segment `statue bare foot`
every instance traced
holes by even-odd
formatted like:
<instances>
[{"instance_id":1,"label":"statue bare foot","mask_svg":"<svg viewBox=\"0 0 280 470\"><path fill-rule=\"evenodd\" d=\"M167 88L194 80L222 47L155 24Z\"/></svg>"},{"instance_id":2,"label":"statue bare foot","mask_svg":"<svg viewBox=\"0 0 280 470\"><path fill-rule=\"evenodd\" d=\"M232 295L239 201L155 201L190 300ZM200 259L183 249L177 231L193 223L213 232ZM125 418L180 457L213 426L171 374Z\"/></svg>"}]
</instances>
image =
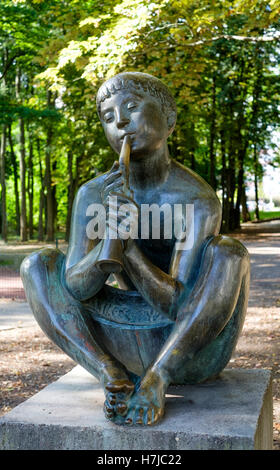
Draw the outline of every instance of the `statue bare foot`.
<instances>
[{"instance_id":1,"label":"statue bare foot","mask_svg":"<svg viewBox=\"0 0 280 470\"><path fill-rule=\"evenodd\" d=\"M126 373L123 369L118 367L114 365L109 368L104 369L102 374L101 383L102 383L106 399L104 403L104 411L106 418L110 420L114 420L116 416L125 416L128 410L127 403L133 392L135 387L133 383L128 377Z\"/></svg>"},{"instance_id":2,"label":"statue bare foot","mask_svg":"<svg viewBox=\"0 0 280 470\"><path fill-rule=\"evenodd\" d=\"M138 388L131 397L128 403L128 411L126 416L124 419L122 424L131 425L137 424L144 425L151 425L155 424L163 417L165 402L165 394L168 384L157 374L155 372L149 371L141 382Z\"/></svg>"}]
</instances>

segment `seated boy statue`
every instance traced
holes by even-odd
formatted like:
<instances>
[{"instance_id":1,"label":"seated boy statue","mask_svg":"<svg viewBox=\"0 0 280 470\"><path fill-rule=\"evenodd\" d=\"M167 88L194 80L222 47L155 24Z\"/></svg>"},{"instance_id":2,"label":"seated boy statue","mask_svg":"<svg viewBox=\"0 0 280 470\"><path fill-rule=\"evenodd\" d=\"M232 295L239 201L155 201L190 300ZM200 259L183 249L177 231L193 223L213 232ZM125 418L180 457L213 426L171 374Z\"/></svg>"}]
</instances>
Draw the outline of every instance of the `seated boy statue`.
<instances>
[{"instance_id":1,"label":"seated boy statue","mask_svg":"<svg viewBox=\"0 0 280 470\"><path fill-rule=\"evenodd\" d=\"M126 139L130 148L129 186L122 166L116 161L110 171L91 180L80 188L75 198L68 251L66 257L60 250L46 248L27 257L22 264L21 273L28 300L40 327L65 353L99 379L105 394L104 412L107 418L118 424L132 424L151 425L159 421L164 412L166 391L170 384L194 384L215 378L224 368L230 359L243 325L248 300L249 282L249 258L247 250L239 241L219 234L221 219L221 205L213 189L198 175L170 158L167 141L174 128L176 119L176 105L168 89L161 81L150 75L136 72L125 72L112 77L100 87L97 96L98 113L108 141L115 152L119 155ZM141 209L153 206L161 208L172 207L172 215L178 207L186 208L182 213L182 239L172 233L168 238L164 232L164 211L160 210L159 233L152 224L148 229L141 219L144 213ZM118 241L118 251L121 256L121 267L116 271L112 262L105 271L100 262L109 231ZM90 224L97 204L105 208L106 221L97 238L90 235ZM125 214L121 206L131 209L132 218L141 228L140 236L134 236L126 229L118 231ZM111 274L118 281L118 288L110 284ZM107 218L109 211L111 215L112 224Z\"/></svg>"}]
</instances>

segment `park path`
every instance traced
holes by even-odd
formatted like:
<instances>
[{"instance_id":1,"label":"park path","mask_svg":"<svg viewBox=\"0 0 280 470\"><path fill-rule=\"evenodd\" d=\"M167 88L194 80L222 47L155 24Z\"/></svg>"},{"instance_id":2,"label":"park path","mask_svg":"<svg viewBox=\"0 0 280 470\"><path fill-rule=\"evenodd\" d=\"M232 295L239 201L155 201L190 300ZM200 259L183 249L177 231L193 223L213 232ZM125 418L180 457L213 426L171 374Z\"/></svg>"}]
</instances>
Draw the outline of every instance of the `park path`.
<instances>
[{"instance_id":1,"label":"park path","mask_svg":"<svg viewBox=\"0 0 280 470\"><path fill-rule=\"evenodd\" d=\"M256 224L244 224L241 231L232 235L240 240L248 249L250 255L251 271L249 302L244 326L235 351L228 367L268 368L272 371L273 383L273 417L274 450L280 450L280 220Z\"/></svg>"},{"instance_id":2,"label":"park path","mask_svg":"<svg viewBox=\"0 0 280 470\"><path fill-rule=\"evenodd\" d=\"M251 224L243 224L241 232L232 235L239 239L247 248L250 254L251 268L251 275L249 303L249 307L280 307L280 220L265 223Z\"/></svg>"},{"instance_id":3,"label":"park path","mask_svg":"<svg viewBox=\"0 0 280 470\"><path fill-rule=\"evenodd\" d=\"M12 301L0 299L0 332L6 330L10 330L16 328L24 328L34 326L36 322L34 317L27 302L22 302Z\"/></svg>"}]
</instances>

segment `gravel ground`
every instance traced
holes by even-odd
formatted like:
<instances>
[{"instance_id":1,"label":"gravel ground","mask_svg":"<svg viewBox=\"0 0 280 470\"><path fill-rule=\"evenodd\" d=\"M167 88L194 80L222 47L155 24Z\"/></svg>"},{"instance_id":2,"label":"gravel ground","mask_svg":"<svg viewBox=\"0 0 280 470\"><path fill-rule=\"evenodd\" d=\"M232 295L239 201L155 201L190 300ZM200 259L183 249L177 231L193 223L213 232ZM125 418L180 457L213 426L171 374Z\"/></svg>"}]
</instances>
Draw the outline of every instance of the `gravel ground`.
<instances>
[{"instance_id":1,"label":"gravel ground","mask_svg":"<svg viewBox=\"0 0 280 470\"><path fill-rule=\"evenodd\" d=\"M274 432L274 450L280 450L280 225L278 220L278 224L268 225L267 229L259 224L244 226L242 232L232 235L242 240L249 250L251 258L251 286L248 310L245 324L235 352L228 366L234 368L265 368L271 370L273 374ZM0 330L0 416L4 414L54 381L72 369L76 364L53 344L49 340L36 324L27 327L21 326ZM1 299L1 303L11 301Z\"/></svg>"}]
</instances>

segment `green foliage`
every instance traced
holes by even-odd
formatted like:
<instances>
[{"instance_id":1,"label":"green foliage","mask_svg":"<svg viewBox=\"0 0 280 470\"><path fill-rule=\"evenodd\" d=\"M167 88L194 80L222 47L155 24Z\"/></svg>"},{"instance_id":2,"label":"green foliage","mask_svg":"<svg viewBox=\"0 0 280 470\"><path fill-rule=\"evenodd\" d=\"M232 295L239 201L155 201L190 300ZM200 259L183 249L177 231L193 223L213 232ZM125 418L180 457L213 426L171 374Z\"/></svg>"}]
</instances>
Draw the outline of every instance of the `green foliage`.
<instances>
[{"instance_id":1,"label":"green foliage","mask_svg":"<svg viewBox=\"0 0 280 470\"><path fill-rule=\"evenodd\" d=\"M17 161L20 153L18 122L22 117L30 130L25 143L27 161L29 144L33 141L34 191L34 225L38 225L41 182L40 166L45 173L45 154L48 150L48 138L51 132L51 183L57 203L57 227L65 228L68 206L68 186L74 178L76 188L84 182L109 168L116 157L107 143L95 109L95 96L101 81L123 70L138 70L154 74L169 86L176 100L178 111L177 125L169 144L172 157L195 170L217 189L221 189L229 202L240 196L240 181L244 183L255 174L261 179L262 169L255 156L261 151L271 146L271 133L279 124L279 23L280 5L277 0L227 0L212 2L204 0L105 0L101 2L96 0L3 0L0 5L0 40L2 55L0 70L0 126L11 124ZM7 151L8 207L8 220L16 222L9 147ZM21 87L16 91L15 82L20 69ZM72 175L68 163L69 151L73 154ZM47 91L51 89L52 103L47 102ZM280 164L276 157L275 166Z\"/></svg>"}]
</instances>

